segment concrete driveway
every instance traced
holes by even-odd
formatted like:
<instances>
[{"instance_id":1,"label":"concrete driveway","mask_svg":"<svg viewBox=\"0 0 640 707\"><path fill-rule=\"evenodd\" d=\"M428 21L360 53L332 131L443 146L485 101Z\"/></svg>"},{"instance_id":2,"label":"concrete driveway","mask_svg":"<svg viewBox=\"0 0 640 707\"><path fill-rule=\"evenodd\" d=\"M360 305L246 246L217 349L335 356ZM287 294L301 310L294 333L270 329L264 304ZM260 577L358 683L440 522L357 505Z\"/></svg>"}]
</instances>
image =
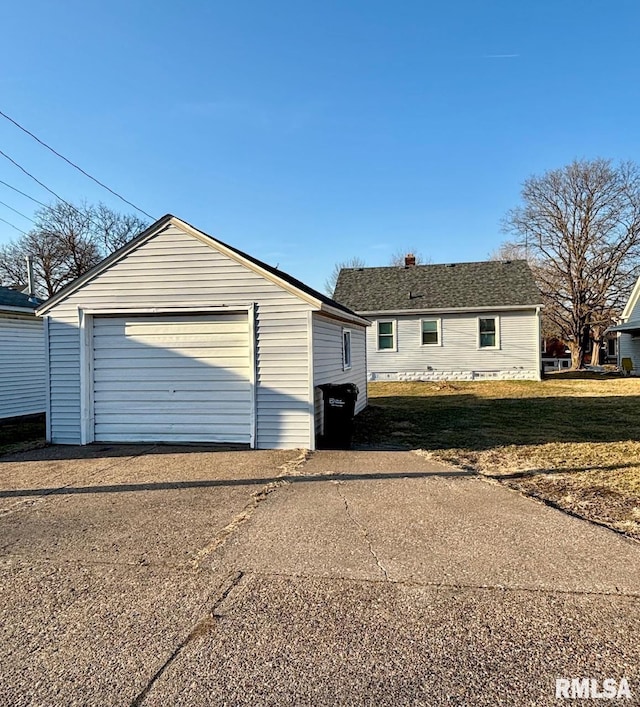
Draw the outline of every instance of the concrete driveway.
<instances>
[{"instance_id":1,"label":"concrete driveway","mask_svg":"<svg viewBox=\"0 0 640 707\"><path fill-rule=\"evenodd\" d=\"M526 705L555 704L555 678L628 679L633 698L624 704L640 703L640 545L459 471L445 468L409 452L318 452L305 462L299 452L231 452L150 446L51 448L0 459L0 525L1 567L0 692L4 704L21 705L374 704Z\"/></svg>"}]
</instances>

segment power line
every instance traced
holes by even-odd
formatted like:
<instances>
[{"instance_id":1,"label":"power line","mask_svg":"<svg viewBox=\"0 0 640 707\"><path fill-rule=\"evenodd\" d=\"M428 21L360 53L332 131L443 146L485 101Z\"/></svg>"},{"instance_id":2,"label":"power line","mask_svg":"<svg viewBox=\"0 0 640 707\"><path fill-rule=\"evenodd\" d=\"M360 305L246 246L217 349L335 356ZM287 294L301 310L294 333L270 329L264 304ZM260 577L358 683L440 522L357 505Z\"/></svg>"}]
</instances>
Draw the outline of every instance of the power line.
<instances>
[{"instance_id":1,"label":"power line","mask_svg":"<svg viewBox=\"0 0 640 707\"><path fill-rule=\"evenodd\" d=\"M60 202L64 204L76 213L83 218L87 218L89 222L90 222L99 229L102 230L102 226L98 223L89 215L83 212L71 203L64 199L38 179L12 158L1 150L0 151L0 155L4 157L52 195ZM5 182L1 182L16 191L18 190ZM32 198L22 192L19 192L30 198ZM42 204L45 208L49 208L46 205Z\"/></svg>"},{"instance_id":2,"label":"power line","mask_svg":"<svg viewBox=\"0 0 640 707\"><path fill-rule=\"evenodd\" d=\"M21 170L25 174L50 193L60 202L64 203L68 207L82 217L87 216L83 212L71 203L64 199L38 179L7 154L0 150L0 155L4 157ZM88 220L99 227L93 219L89 217Z\"/></svg>"},{"instance_id":3,"label":"power line","mask_svg":"<svg viewBox=\"0 0 640 707\"><path fill-rule=\"evenodd\" d=\"M17 167L25 174L50 193L60 201L64 203L68 206L76 210L75 207L61 197L55 192L38 179L13 159L1 150L0 149L0 154Z\"/></svg>"},{"instance_id":4,"label":"power line","mask_svg":"<svg viewBox=\"0 0 640 707\"><path fill-rule=\"evenodd\" d=\"M2 201L0 201L0 205L4 206L20 216L30 221L31 223L36 224L35 220L19 211L18 210Z\"/></svg>"},{"instance_id":5,"label":"power line","mask_svg":"<svg viewBox=\"0 0 640 707\"><path fill-rule=\"evenodd\" d=\"M10 222L0 217L0 221L8 225L17 231L24 235L27 235L26 232L16 226Z\"/></svg>"},{"instance_id":6,"label":"power line","mask_svg":"<svg viewBox=\"0 0 640 707\"><path fill-rule=\"evenodd\" d=\"M35 203L47 209L47 205L24 192L7 183L0 179L0 184L1 184L29 199Z\"/></svg>"},{"instance_id":7,"label":"power line","mask_svg":"<svg viewBox=\"0 0 640 707\"><path fill-rule=\"evenodd\" d=\"M57 151L5 113L0 110L0 115L9 121L44 147L63 160L71 166L118 198L122 201L149 218L155 220L153 216L137 206L87 172L79 166Z\"/></svg>"}]
</instances>

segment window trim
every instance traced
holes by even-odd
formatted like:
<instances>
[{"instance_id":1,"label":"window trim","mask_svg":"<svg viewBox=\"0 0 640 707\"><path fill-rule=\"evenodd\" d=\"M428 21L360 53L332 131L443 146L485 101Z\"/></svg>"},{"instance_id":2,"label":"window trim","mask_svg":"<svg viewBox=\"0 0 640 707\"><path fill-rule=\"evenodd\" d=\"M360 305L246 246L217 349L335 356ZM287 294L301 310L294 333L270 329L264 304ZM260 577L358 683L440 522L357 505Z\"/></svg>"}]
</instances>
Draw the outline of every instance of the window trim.
<instances>
[{"instance_id":1,"label":"window trim","mask_svg":"<svg viewBox=\"0 0 640 707\"><path fill-rule=\"evenodd\" d=\"M492 351L501 349L500 322L500 317L496 315L491 316L477 316L477 350L487 350ZM481 346L481 341L480 320L494 319L495 325L495 344L492 346Z\"/></svg>"},{"instance_id":2,"label":"window trim","mask_svg":"<svg viewBox=\"0 0 640 707\"><path fill-rule=\"evenodd\" d=\"M421 347L442 347L442 319L438 317L424 317L419 320L420 329L419 330L419 339ZM424 332L423 329L423 324L425 321L430 322L436 322L437 328L437 335L438 339L437 343L423 343L423 336Z\"/></svg>"},{"instance_id":3,"label":"window trim","mask_svg":"<svg viewBox=\"0 0 640 707\"><path fill-rule=\"evenodd\" d=\"M376 322L376 351L382 353L397 352L397 319L378 319ZM379 329L379 324L391 323L392 327L393 345L391 348L380 348L379 343L380 336ZM383 336L390 336L387 334L383 334Z\"/></svg>"},{"instance_id":4,"label":"window trim","mask_svg":"<svg viewBox=\"0 0 640 707\"><path fill-rule=\"evenodd\" d=\"M342 328L342 367L343 371L350 370L352 367L352 330L348 328ZM344 345L348 338L348 358L346 354L347 352L347 347Z\"/></svg>"}]
</instances>

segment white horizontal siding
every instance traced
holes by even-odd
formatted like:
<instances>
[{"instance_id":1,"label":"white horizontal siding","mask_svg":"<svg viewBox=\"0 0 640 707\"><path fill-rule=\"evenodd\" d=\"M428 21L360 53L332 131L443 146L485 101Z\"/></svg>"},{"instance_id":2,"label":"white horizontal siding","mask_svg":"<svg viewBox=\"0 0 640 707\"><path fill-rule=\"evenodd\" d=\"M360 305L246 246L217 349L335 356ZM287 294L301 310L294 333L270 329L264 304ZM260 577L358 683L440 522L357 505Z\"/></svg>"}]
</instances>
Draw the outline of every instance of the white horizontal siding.
<instances>
[{"instance_id":1,"label":"white horizontal siding","mask_svg":"<svg viewBox=\"0 0 640 707\"><path fill-rule=\"evenodd\" d=\"M0 419L44 412L46 407L46 365L44 345L43 322L34 316L4 313L0 312Z\"/></svg>"},{"instance_id":2,"label":"white horizontal siding","mask_svg":"<svg viewBox=\"0 0 640 707\"><path fill-rule=\"evenodd\" d=\"M51 432L53 442L80 444L80 359L79 308L156 308L212 306L244 306L255 302L256 330L256 403L257 447L262 448L309 447L310 419L308 403L309 378L307 320L310 305L284 289L181 230L171 225L95 278L50 311L51 402L52 406Z\"/></svg>"},{"instance_id":3,"label":"white horizontal siding","mask_svg":"<svg viewBox=\"0 0 640 707\"><path fill-rule=\"evenodd\" d=\"M627 315L624 320L626 322L630 321L635 322L640 320L640 297L638 297L635 302L634 305ZM637 282L631 295L632 299L636 292L637 288L640 287L640 277Z\"/></svg>"},{"instance_id":4,"label":"white horizontal siding","mask_svg":"<svg viewBox=\"0 0 640 707\"><path fill-rule=\"evenodd\" d=\"M633 375L640 375L640 338L634 337L632 335L621 332L619 335L618 343L619 349L619 360L620 364L623 358L631 358L633 365Z\"/></svg>"},{"instance_id":5,"label":"white horizontal siding","mask_svg":"<svg viewBox=\"0 0 640 707\"><path fill-rule=\"evenodd\" d=\"M511 373L516 377L528 372L538 377L539 371L538 317L534 310L506 312L484 312L480 314L449 314L436 317L414 315L393 317L379 317L383 320L393 319L396 323L396 351L387 350L378 351L376 318L367 331L367 359L370 378L374 378L376 374L392 375L398 373L448 374L474 372L479 373L500 373L504 377ZM500 348L478 348L478 317L487 318L494 317L499 320ZM422 346L421 341L421 319L441 319L441 344L436 346Z\"/></svg>"},{"instance_id":6,"label":"white horizontal siding","mask_svg":"<svg viewBox=\"0 0 640 707\"><path fill-rule=\"evenodd\" d=\"M315 429L317 433L321 433L323 428L323 394L316 386L328 383L342 384L347 383L354 383L358 386L359 392L355 407L356 414L362 411L367 405L366 337L365 327L342 324L326 317L313 313L313 354ZM345 370L343 368L342 334L344 328L351 330L351 348L352 368Z\"/></svg>"}]
</instances>

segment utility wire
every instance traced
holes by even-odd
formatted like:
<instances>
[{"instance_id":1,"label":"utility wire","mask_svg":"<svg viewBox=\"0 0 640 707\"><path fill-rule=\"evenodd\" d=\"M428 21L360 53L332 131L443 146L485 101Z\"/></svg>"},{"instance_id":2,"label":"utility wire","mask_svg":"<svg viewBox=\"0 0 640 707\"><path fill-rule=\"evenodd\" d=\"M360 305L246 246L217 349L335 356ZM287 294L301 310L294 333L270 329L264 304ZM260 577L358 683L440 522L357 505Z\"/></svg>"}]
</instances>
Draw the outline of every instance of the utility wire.
<instances>
[{"instance_id":1,"label":"utility wire","mask_svg":"<svg viewBox=\"0 0 640 707\"><path fill-rule=\"evenodd\" d=\"M10 222L0 217L0 221L8 225L17 231L24 235L27 235L26 232L16 226Z\"/></svg>"},{"instance_id":2,"label":"utility wire","mask_svg":"<svg viewBox=\"0 0 640 707\"><path fill-rule=\"evenodd\" d=\"M6 203L2 201L0 201L0 205L4 206L20 216L30 221L31 223L36 224L35 220L19 211L13 207Z\"/></svg>"},{"instance_id":3,"label":"utility wire","mask_svg":"<svg viewBox=\"0 0 640 707\"><path fill-rule=\"evenodd\" d=\"M151 215L131 202L99 180L90 174L46 143L39 138L12 118L0 110L0 115L9 121L44 147L63 160L71 166L118 198L122 201L149 218L155 220Z\"/></svg>"},{"instance_id":4,"label":"utility wire","mask_svg":"<svg viewBox=\"0 0 640 707\"><path fill-rule=\"evenodd\" d=\"M73 205L68 202L61 197L55 192L38 179L13 159L1 150L0 151L0 155L4 157L43 188L50 193L60 201L64 203L71 208L77 210Z\"/></svg>"},{"instance_id":5,"label":"utility wire","mask_svg":"<svg viewBox=\"0 0 640 707\"><path fill-rule=\"evenodd\" d=\"M83 218L87 218L90 222L100 230L102 230L102 226L89 216L72 204L64 199L38 179L12 158L1 150L0 151L0 155L4 157L52 195L57 199ZM9 186L16 191L20 191L8 185ZM1 183L6 184L6 182Z\"/></svg>"},{"instance_id":6,"label":"utility wire","mask_svg":"<svg viewBox=\"0 0 640 707\"><path fill-rule=\"evenodd\" d=\"M4 181L0 179L0 184L4 185L4 186L29 199L35 203L47 209L47 205L24 192L18 189Z\"/></svg>"}]
</instances>

